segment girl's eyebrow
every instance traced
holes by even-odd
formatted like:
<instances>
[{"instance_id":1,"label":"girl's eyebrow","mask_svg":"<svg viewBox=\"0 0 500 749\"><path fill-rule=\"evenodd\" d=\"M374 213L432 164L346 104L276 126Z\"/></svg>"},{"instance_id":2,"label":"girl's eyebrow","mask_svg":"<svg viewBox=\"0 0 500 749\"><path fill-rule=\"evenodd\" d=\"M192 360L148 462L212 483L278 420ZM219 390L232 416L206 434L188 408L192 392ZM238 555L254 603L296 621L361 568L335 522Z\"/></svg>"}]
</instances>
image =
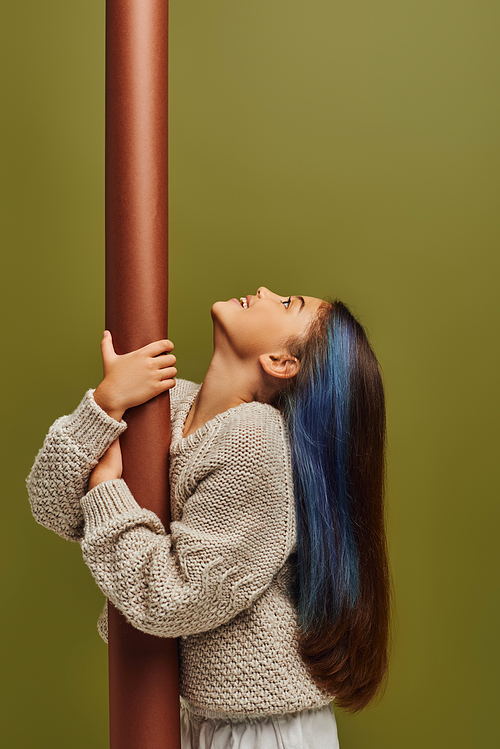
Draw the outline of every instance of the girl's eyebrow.
<instances>
[{"instance_id":1,"label":"girl's eyebrow","mask_svg":"<svg viewBox=\"0 0 500 749\"><path fill-rule=\"evenodd\" d=\"M298 312L299 315L305 305L305 301L303 297L294 295L292 298L297 299L299 299L301 302L301 306Z\"/></svg>"}]
</instances>

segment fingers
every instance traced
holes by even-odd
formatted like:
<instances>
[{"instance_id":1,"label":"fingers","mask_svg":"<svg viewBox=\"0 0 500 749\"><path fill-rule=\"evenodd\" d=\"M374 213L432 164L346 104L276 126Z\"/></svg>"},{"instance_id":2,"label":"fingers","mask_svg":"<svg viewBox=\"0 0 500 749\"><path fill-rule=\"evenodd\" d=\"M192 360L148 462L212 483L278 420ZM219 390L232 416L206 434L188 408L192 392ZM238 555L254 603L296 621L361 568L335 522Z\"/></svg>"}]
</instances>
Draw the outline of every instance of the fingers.
<instances>
[{"instance_id":1,"label":"fingers","mask_svg":"<svg viewBox=\"0 0 500 749\"><path fill-rule=\"evenodd\" d=\"M143 351L151 356L157 356L166 352L170 352L174 347L173 343L167 339L163 339L149 344L142 349Z\"/></svg>"},{"instance_id":2,"label":"fingers","mask_svg":"<svg viewBox=\"0 0 500 749\"><path fill-rule=\"evenodd\" d=\"M164 382L166 380L171 380L173 381L177 374L177 369L175 368L166 368L168 369L164 369L160 370L160 381Z\"/></svg>"},{"instance_id":3,"label":"fingers","mask_svg":"<svg viewBox=\"0 0 500 749\"><path fill-rule=\"evenodd\" d=\"M167 339L162 339L151 343L137 350L149 356L154 357L164 354L173 350L174 344ZM112 355L117 356L116 352L115 352L110 331L105 330L101 344L104 358L105 353L109 357ZM138 353L132 351L129 353Z\"/></svg>"},{"instance_id":4,"label":"fingers","mask_svg":"<svg viewBox=\"0 0 500 749\"><path fill-rule=\"evenodd\" d=\"M177 368L174 366L176 362L176 357L172 354L166 354L162 353L155 356L154 359L154 365L157 369L161 385L161 387L167 389L173 387L175 383L174 379L177 374ZM166 341L155 342L164 345Z\"/></svg>"},{"instance_id":5,"label":"fingers","mask_svg":"<svg viewBox=\"0 0 500 749\"><path fill-rule=\"evenodd\" d=\"M169 368L174 366L176 362L176 357L172 354L163 354L155 357L155 365L160 369Z\"/></svg>"},{"instance_id":6,"label":"fingers","mask_svg":"<svg viewBox=\"0 0 500 749\"><path fill-rule=\"evenodd\" d=\"M175 379L169 378L167 379L162 380L158 383L159 391L160 392L162 392L171 389L175 386L176 382Z\"/></svg>"},{"instance_id":7,"label":"fingers","mask_svg":"<svg viewBox=\"0 0 500 749\"><path fill-rule=\"evenodd\" d=\"M117 356L114 349L111 333L105 329L101 343L101 352L103 365L104 375L106 375L110 368L113 361Z\"/></svg>"},{"instance_id":8,"label":"fingers","mask_svg":"<svg viewBox=\"0 0 500 749\"><path fill-rule=\"evenodd\" d=\"M112 340L112 336L109 331L105 330L102 338L101 345L102 355L103 361L107 361L116 356Z\"/></svg>"}]
</instances>

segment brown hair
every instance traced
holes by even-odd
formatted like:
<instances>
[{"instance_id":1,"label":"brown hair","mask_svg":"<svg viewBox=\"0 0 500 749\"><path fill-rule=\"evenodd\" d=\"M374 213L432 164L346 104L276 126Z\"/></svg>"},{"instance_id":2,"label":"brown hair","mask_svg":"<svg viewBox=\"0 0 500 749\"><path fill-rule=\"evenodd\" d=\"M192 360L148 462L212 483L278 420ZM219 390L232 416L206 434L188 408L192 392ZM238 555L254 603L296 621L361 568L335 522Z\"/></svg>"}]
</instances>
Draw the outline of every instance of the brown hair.
<instances>
[{"instance_id":1,"label":"brown hair","mask_svg":"<svg viewBox=\"0 0 500 749\"><path fill-rule=\"evenodd\" d=\"M335 696L338 705L352 711L363 709L374 697L383 683L387 672L390 604L390 585L384 515L386 423L384 390L379 365L363 328L344 304L337 300L323 305L317 318L304 339L291 342L289 348L301 361L299 372L287 391L281 391L275 404L284 414L289 429L296 498L298 550L295 559L294 601L299 613L298 643L301 655L315 683ZM324 445L323 453L315 453L315 472L307 469L307 450L315 451L320 444ZM321 474L317 486L327 486L324 501L316 496L315 473L319 464ZM344 479L339 475L339 448L345 451ZM346 427L343 435L339 427L339 411L346 409ZM344 368L345 390L338 386L338 370ZM316 397L317 418L311 418L315 406L310 406ZM344 480L346 488L343 495L339 487Z\"/></svg>"}]
</instances>

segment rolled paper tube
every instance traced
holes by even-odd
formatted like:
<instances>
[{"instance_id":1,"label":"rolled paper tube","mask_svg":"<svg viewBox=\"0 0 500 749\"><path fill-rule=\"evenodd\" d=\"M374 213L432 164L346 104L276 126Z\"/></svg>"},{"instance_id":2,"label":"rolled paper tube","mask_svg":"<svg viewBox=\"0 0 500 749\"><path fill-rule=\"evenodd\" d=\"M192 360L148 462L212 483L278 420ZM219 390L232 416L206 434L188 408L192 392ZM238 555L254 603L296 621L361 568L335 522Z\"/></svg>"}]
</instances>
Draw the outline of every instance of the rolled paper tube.
<instances>
[{"instance_id":1,"label":"rolled paper tube","mask_svg":"<svg viewBox=\"0 0 500 749\"><path fill-rule=\"evenodd\" d=\"M168 0L106 0L106 21L106 328L112 332L115 351L122 354L167 336L168 302ZM133 628L113 606L109 604L110 749L180 749L179 701L177 640L153 637ZM139 504L156 512L168 530L170 519L168 476L168 456L170 436L170 397L166 393L126 413L128 428L120 439L124 465L123 476Z\"/></svg>"}]
</instances>

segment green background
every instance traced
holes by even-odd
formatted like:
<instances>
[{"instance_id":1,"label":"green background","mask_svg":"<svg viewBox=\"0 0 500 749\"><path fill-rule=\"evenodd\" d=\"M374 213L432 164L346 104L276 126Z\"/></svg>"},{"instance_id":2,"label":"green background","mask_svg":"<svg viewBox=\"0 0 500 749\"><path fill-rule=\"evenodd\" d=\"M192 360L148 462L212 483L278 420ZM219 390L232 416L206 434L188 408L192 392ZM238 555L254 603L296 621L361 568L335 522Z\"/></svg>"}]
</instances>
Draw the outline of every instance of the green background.
<instances>
[{"instance_id":1,"label":"green background","mask_svg":"<svg viewBox=\"0 0 500 749\"><path fill-rule=\"evenodd\" d=\"M180 376L200 381L211 355L211 302L251 293L262 283L281 294L333 295L347 302L366 325L384 371L388 404L388 520L395 603L390 679L383 700L355 717L338 713L341 749L498 748L498 490L498 369L499 29L500 5L493 0L352 0L348 2L325 0L170 0L170 193L171 319L169 336L175 342ZM103 600L80 556L80 550L34 523L23 482L52 421L75 408L87 388L98 384L101 372L99 345L104 321L104 2L28 1L4 8L1 32L2 108L2 448L2 744L11 747L107 747L107 653L94 628Z\"/></svg>"}]
</instances>

